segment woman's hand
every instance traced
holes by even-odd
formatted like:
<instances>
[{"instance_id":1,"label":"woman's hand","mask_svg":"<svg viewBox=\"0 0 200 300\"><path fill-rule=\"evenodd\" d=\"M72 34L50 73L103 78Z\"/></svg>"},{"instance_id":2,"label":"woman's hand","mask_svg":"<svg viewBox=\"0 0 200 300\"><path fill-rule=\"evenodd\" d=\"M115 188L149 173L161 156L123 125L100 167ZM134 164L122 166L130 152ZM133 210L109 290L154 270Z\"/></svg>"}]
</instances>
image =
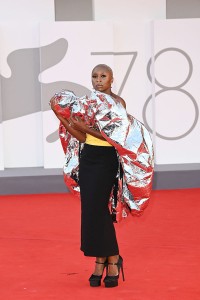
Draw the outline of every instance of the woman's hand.
<instances>
[{"instance_id":1,"label":"woman's hand","mask_svg":"<svg viewBox=\"0 0 200 300\"><path fill-rule=\"evenodd\" d=\"M82 132L87 133L88 127L85 123L81 118L77 116L73 117L71 116L69 120L70 124L72 127L73 128Z\"/></svg>"},{"instance_id":2,"label":"woman's hand","mask_svg":"<svg viewBox=\"0 0 200 300\"><path fill-rule=\"evenodd\" d=\"M55 99L56 98L52 97L49 102L49 106L50 104L52 111L54 109L55 103Z\"/></svg>"},{"instance_id":3,"label":"woman's hand","mask_svg":"<svg viewBox=\"0 0 200 300\"><path fill-rule=\"evenodd\" d=\"M52 110L55 114L58 119L62 122L63 122L63 120L68 120L68 124L69 122L69 120L67 118L65 119L61 114L57 112L55 108L56 102L54 97L52 97L49 102L49 104Z\"/></svg>"},{"instance_id":4,"label":"woman's hand","mask_svg":"<svg viewBox=\"0 0 200 300\"><path fill-rule=\"evenodd\" d=\"M53 112L57 115L57 113L55 109L55 103L56 105L55 100L55 99L56 98L52 97L49 102L49 104Z\"/></svg>"},{"instance_id":5,"label":"woman's hand","mask_svg":"<svg viewBox=\"0 0 200 300\"><path fill-rule=\"evenodd\" d=\"M104 140L106 139L101 135L101 133L100 132L92 128L88 127L82 119L78 116L73 117L71 116L69 120L71 128L75 129L84 134L89 134L99 139Z\"/></svg>"}]
</instances>

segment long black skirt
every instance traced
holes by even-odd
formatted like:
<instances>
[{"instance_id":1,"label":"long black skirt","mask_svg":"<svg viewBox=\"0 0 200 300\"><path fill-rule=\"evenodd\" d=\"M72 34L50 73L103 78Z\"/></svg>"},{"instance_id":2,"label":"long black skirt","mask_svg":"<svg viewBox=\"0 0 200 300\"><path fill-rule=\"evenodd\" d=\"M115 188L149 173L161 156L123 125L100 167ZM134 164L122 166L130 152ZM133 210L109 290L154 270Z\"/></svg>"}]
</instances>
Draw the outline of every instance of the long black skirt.
<instances>
[{"instance_id":1,"label":"long black skirt","mask_svg":"<svg viewBox=\"0 0 200 300\"><path fill-rule=\"evenodd\" d=\"M119 254L119 252L114 225L109 211L108 204L110 195L116 176L118 168L118 160L115 148L114 147L96 146L85 144L80 156L80 168L79 179L81 199L81 249L84 253L85 256L102 257L117 255Z\"/></svg>"}]
</instances>

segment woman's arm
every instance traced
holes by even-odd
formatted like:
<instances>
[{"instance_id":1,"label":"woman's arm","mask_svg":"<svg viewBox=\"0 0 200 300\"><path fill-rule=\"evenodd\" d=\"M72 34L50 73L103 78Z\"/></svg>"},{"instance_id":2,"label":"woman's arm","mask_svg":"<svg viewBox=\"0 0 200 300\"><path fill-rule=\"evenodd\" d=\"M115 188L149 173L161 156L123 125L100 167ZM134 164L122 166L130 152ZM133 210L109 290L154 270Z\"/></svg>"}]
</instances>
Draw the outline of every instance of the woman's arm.
<instances>
[{"instance_id":1,"label":"woman's arm","mask_svg":"<svg viewBox=\"0 0 200 300\"><path fill-rule=\"evenodd\" d=\"M87 127L87 132L86 133L91 135L97 138L102 140L106 140L101 134L100 132L92 128Z\"/></svg>"},{"instance_id":2,"label":"woman's arm","mask_svg":"<svg viewBox=\"0 0 200 300\"><path fill-rule=\"evenodd\" d=\"M100 132L94 129L89 127L78 117L70 117L70 122L66 119L59 115L58 115L54 109L53 101L51 101L53 98L50 101L51 107L54 112L58 118L62 123L68 132L71 134L81 142L85 142L86 138L86 134L89 134L97 138L102 140L106 140L101 134ZM113 95L116 100L120 101L121 103L124 107L126 110L126 104L124 100L120 97L114 94Z\"/></svg>"},{"instance_id":3,"label":"woman's arm","mask_svg":"<svg viewBox=\"0 0 200 300\"><path fill-rule=\"evenodd\" d=\"M101 134L100 132L94 129L87 126L79 117L76 117L72 118L71 116L70 121L71 125L72 123L73 128L74 128L81 131L91 135L97 138L102 140L106 140ZM122 98L115 94L112 94L113 97L122 104L122 105L126 110L126 103Z\"/></svg>"},{"instance_id":4,"label":"woman's arm","mask_svg":"<svg viewBox=\"0 0 200 300\"><path fill-rule=\"evenodd\" d=\"M72 127L69 121L56 112L55 108L54 107L54 99L53 97L50 101L51 108L55 114L56 116L60 121L69 133L78 140L83 143L84 143L86 139L86 135L85 133L78 130Z\"/></svg>"},{"instance_id":5,"label":"woman's arm","mask_svg":"<svg viewBox=\"0 0 200 300\"><path fill-rule=\"evenodd\" d=\"M101 133L100 132L94 129L89 127L78 117L71 117L70 120L71 126L75 129L85 133L86 135L86 133L91 135L99 139L104 140L106 139L101 135Z\"/></svg>"},{"instance_id":6,"label":"woman's arm","mask_svg":"<svg viewBox=\"0 0 200 300\"><path fill-rule=\"evenodd\" d=\"M57 114L56 113L57 118L58 118L69 133L78 140L83 143L84 143L86 139L86 135L85 133L78 130L74 128L73 127L69 121L61 116Z\"/></svg>"}]
</instances>

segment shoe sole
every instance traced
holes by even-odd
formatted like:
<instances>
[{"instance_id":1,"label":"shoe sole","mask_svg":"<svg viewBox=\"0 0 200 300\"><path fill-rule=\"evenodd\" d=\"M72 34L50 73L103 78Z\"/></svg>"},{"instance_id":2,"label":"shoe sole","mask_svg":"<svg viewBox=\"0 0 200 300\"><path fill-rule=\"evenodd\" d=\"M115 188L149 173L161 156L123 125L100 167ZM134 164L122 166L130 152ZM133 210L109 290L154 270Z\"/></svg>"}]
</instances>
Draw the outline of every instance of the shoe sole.
<instances>
[{"instance_id":1,"label":"shoe sole","mask_svg":"<svg viewBox=\"0 0 200 300\"><path fill-rule=\"evenodd\" d=\"M97 287L101 286L101 283L90 282L90 286L93 287Z\"/></svg>"},{"instance_id":2,"label":"shoe sole","mask_svg":"<svg viewBox=\"0 0 200 300\"><path fill-rule=\"evenodd\" d=\"M105 283L105 287L108 288L117 287L118 286L118 282L114 283L114 282L110 283Z\"/></svg>"}]
</instances>

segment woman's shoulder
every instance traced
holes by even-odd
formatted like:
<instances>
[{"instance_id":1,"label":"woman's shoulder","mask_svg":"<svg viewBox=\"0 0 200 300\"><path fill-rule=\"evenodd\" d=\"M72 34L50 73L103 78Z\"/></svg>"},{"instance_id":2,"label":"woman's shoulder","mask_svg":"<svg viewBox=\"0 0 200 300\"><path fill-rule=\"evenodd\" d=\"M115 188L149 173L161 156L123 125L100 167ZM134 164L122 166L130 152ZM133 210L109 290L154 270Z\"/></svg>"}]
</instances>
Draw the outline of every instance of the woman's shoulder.
<instances>
[{"instance_id":1,"label":"woman's shoulder","mask_svg":"<svg viewBox=\"0 0 200 300\"><path fill-rule=\"evenodd\" d=\"M119 100L125 109L126 109L126 103L124 99L120 97L119 96Z\"/></svg>"},{"instance_id":2,"label":"woman's shoulder","mask_svg":"<svg viewBox=\"0 0 200 300\"><path fill-rule=\"evenodd\" d=\"M117 95L113 93L114 98L122 104L125 109L126 107L126 103L124 99Z\"/></svg>"}]
</instances>

